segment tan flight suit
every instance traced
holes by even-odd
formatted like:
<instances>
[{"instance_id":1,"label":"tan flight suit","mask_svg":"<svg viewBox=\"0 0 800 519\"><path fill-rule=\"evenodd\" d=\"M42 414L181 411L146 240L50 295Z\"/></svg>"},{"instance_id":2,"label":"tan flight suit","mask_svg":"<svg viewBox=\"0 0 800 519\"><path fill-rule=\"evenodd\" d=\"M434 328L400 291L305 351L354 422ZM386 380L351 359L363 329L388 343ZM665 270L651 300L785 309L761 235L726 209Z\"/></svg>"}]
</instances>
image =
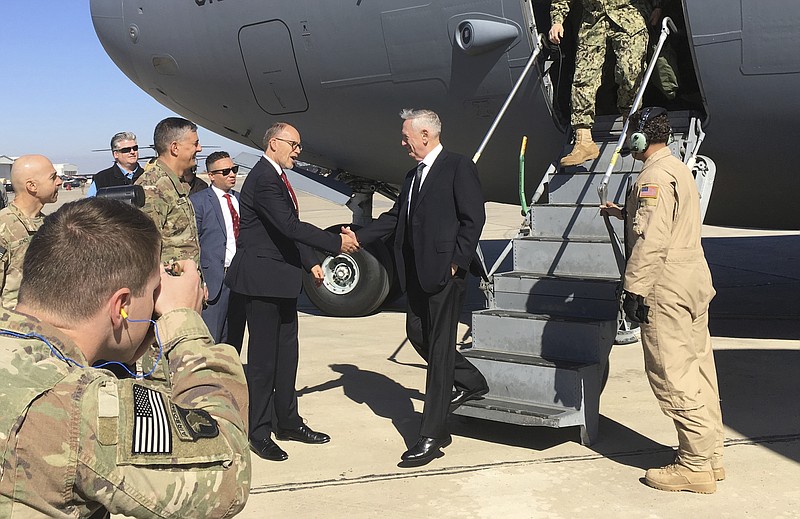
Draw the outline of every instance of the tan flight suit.
<instances>
[{"instance_id":1,"label":"tan flight suit","mask_svg":"<svg viewBox=\"0 0 800 519\"><path fill-rule=\"evenodd\" d=\"M715 364L708 327L708 306L715 293L701 243L701 229L699 197L694 178L688 168L664 148L647 159L626 201L626 232L629 257L624 277L624 290L643 296L649 308L649 323L641 326L646 371L653 391L664 413L675 421L679 442L677 463L695 471L707 471L722 466L722 448L724 437Z\"/></svg>"}]
</instances>

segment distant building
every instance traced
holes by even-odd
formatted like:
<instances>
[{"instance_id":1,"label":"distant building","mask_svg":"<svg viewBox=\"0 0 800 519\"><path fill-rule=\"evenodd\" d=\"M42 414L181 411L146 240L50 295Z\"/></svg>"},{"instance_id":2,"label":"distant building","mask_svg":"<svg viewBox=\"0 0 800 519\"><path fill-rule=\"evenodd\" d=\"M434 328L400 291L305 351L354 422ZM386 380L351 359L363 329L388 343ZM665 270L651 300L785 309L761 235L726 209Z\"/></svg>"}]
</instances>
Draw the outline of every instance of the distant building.
<instances>
[{"instance_id":1,"label":"distant building","mask_svg":"<svg viewBox=\"0 0 800 519\"><path fill-rule=\"evenodd\" d=\"M4 182L10 181L10 173L12 165L14 161L18 157L13 157L4 155L0 155L0 178L2 178Z\"/></svg>"},{"instance_id":2,"label":"distant building","mask_svg":"<svg viewBox=\"0 0 800 519\"><path fill-rule=\"evenodd\" d=\"M78 175L78 168L75 164L65 163L63 164L54 164L57 174L62 177L73 177Z\"/></svg>"}]
</instances>

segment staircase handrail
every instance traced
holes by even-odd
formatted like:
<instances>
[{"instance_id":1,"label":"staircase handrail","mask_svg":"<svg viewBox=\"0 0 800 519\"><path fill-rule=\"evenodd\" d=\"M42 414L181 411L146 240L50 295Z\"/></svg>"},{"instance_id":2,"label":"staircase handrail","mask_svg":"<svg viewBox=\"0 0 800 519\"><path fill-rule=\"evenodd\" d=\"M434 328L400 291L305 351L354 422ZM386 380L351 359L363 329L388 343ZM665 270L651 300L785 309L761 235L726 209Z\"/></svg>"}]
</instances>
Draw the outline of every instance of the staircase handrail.
<instances>
[{"instance_id":1,"label":"staircase handrail","mask_svg":"<svg viewBox=\"0 0 800 519\"><path fill-rule=\"evenodd\" d=\"M515 84L482 141L472 159L473 163L477 163L486 146L493 135L499 123L504 116L507 109L522 84L529 73L543 47L542 43L544 35L539 35L536 41L536 45L520 76L517 80Z\"/></svg>"},{"instance_id":2,"label":"staircase handrail","mask_svg":"<svg viewBox=\"0 0 800 519\"><path fill-rule=\"evenodd\" d=\"M670 17L665 17L662 21L659 39L655 50L642 80L641 84L628 115L625 119L622 131L611 159L608 167L597 189L600 197L601 205L605 205L607 201L607 188L609 180L626 139L630 116L639 109L644 93L664 44L671 31L677 32L677 29Z\"/></svg>"}]
</instances>

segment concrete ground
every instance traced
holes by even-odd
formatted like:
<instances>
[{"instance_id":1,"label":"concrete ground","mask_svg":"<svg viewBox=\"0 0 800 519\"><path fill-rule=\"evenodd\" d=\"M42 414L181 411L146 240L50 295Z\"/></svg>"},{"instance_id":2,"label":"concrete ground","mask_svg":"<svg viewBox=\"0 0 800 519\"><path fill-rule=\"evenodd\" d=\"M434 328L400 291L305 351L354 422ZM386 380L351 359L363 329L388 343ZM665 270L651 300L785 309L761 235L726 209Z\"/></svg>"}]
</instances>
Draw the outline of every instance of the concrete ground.
<instances>
[{"instance_id":1,"label":"concrete ground","mask_svg":"<svg viewBox=\"0 0 800 519\"><path fill-rule=\"evenodd\" d=\"M713 495L662 492L643 485L644 469L670 463L676 438L672 422L661 413L645 378L640 343L612 348L609 380L601 399L600 440L590 447L580 446L578 429L529 428L460 417L451 418L452 444L444 450L444 456L419 469L398 468L399 456L417 437L425 379L425 368L405 337L402 299L377 314L360 318L323 317L306 299L301 300L299 370L297 380L301 414L311 428L331 434L332 442L321 446L281 442L290 459L279 464L252 457L253 482L249 502L240 517L370 518L374 517L547 518L800 517L800 378L800 300L800 232L769 232L706 227L703 241L719 295L711 306L711 327L720 383L726 442L725 467L728 475ZM489 203L483 239L492 262L522 221L517 207ZM323 227L349 220L349 211L307 195L300 195L301 218ZM468 311L482 307L482 295L473 282L459 333L464 345L470 343ZM61 193L61 202L80 196L80 190ZM375 215L390 207L387 201L375 201Z\"/></svg>"}]
</instances>

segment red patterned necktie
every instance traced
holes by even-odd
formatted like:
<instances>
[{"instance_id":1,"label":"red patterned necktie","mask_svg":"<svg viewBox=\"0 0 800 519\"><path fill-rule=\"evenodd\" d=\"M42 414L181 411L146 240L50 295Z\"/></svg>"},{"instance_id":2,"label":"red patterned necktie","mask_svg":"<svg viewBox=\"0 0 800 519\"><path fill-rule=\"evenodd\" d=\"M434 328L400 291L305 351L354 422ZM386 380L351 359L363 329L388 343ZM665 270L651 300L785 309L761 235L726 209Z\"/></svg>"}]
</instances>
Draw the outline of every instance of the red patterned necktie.
<instances>
[{"instance_id":1,"label":"red patterned necktie","mask_svg":"<svg viewBox=\"0 0 800 519\"><path fill-rule=\"evenodd\" d=\"M286 172L281 172L281 178L286 186L291 197L294 205L296 214L299 215L299 207L297 199L295 193L292 188L285 173Z\"/></svg>"},{"instance_id":2,"label":"red patterned necktie","mask_svg":"<svg viewBox=\"0 0 800 519\"><path fill-rule=\"evenodd\" d=\"M239 216L232 203L231 195L227 193L223 195L225 197L231 215L234 237L236 239L238 239L239 231L239 227L240 221Z\"/></svg>"}]
</instances>

